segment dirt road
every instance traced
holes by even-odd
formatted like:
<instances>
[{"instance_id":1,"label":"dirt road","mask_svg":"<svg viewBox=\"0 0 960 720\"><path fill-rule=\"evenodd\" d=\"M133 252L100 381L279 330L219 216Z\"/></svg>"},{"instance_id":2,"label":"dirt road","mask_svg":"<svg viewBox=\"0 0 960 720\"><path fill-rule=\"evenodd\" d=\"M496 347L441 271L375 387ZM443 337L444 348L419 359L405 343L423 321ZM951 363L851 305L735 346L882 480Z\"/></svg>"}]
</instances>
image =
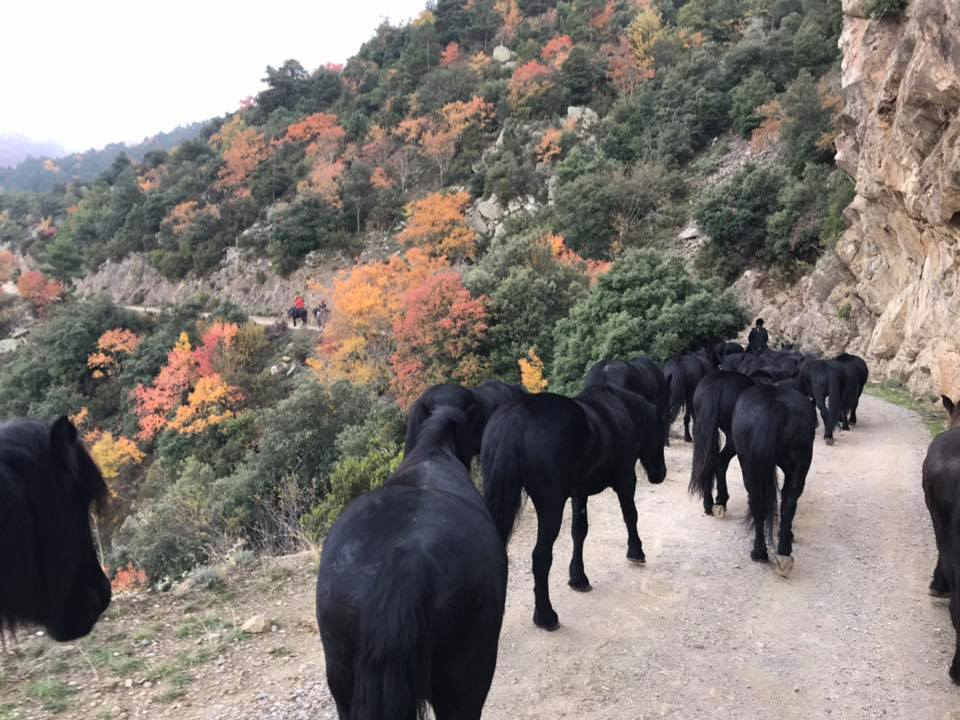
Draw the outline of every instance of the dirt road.
<instances>
[{"instance_id":1,"label":"dirt road","mask_svg":"<svg viewBox=\"0 0 960 720\"><path fill-rule=\"evenodd\" d=\"M556 545L550 591L562 626L551 634L532 626L532 578L529 571L536 524L532 505L526 508L510 546L510 582L497 671L484 719L670 720L845 719L960 720L960 691L946 676L954 637L946 604L926 595L935 553L920 484L920 467L930 436L915 414L871 397L863 398L857 431L840 434L833 448L819 441L795 524L795 567L788 581L749 559L751 534L743 523L746 501L736 461L730 466L730 511L724 520L703 516L700 502L686 494L692 448L677 436L667 454L668 480L658 487L641 480L636 499L648 565L639 568L625 560L626 538L615 496L610 491L590 500L585 560L593 592L579 595L565 585L571 546L568 523ZM0 678L0 719L49 717L41 691L61 686L68 704L60 717L292 720L336 717L323 677L323 657L313 615L313 565L303 556L227 573L227 586L218 590L118 599L88 640L69 646L52 646L44 639L26 638L20 659L8 661ZM236 632L251 613L266 613L274 629L258 636Z\"/></svg>"},{"instance_id":2,"label":"dirt road","mask_svg":"<svg viewBox=\"0 0 960 720\"><path fill-rule=\"evenodd\" d=\"M553 634L533 629L529 555L536 534L532 506L511 543L511 580L498 669L485 718L745 718L902 718L906 720L960 718L960 689L950 683L946 672L953 649L953 631L946 605L926 595L935 549L920 486L920 468L930 436L911 412L865 396L856 431L842 434L831 448L818 437L813 465L796 515L795 570L787 581L749 558L751 536L742 523L747 504L737 462L731 463L729 514L722 520L703 516L699 501L686 495L692 448L675 437L667 455L668 477L662 486L638 485L637 504L648 565L635 568L624 559L626 541L615 496L610 492L591 500L585 563L594 591L583 596L566 588L566 568L570 555L569 525L558 540L550 587L562 627Z\"/></svg>"}]
</instances>

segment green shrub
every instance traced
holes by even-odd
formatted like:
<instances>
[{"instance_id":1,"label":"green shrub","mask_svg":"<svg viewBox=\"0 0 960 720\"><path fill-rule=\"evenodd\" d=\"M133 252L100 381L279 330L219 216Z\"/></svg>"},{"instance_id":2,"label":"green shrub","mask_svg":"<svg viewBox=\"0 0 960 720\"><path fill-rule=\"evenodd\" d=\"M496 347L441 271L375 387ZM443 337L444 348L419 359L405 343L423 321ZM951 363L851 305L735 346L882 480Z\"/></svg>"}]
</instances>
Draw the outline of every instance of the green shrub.
<instances>
[{"instance_id":1,"label":"green shrub","mask_svg":"<svg viewBox=\"0 0 960 720\"><path fill-rule=\"evenodd\" d=\"M748 165L728 181L707 192L694 212L698 225L712 240L701 249L696 265L703 271L712 273L730 283L751 264L757 261L766 242L767 218L777 210L777 195L785 180L773 170Z\"/></svg>"},{"instance_id":2,"label":"green shrub","mask_svg":"<svg viewBox=\"0 0 960 720\"><path fill-rule=\"evenodd\" d=\"M734 298L714 280L702 280L691 277L678 259L666 259L650 253L631 251L615 262L611 270L600 278L590 294L576 304L566 318L557 323L554 335L556 339L551 388L564 393L578 391L585 372L597 361L612 358L627 359L641 354L662 360L714 338L733 336L745 326L746 316Z\"/></svg>"}]
</instances>

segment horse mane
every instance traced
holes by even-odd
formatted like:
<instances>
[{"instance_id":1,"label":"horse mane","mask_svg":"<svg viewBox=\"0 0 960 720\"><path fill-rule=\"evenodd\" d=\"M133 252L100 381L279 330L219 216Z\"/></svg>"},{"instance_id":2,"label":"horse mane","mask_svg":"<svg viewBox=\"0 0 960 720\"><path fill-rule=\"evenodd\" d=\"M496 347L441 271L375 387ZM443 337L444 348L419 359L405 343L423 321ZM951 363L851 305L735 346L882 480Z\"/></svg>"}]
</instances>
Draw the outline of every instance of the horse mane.
<instances>
[{"instance_id":1,"label":"horse mane","mask_svg":"<svg viewBox=\"0 0 960 720\"><path fill-rule=\"evenodd\" d=\"M443 405L435 407L420 425L412 446L408 451L403 461L394 474L398 475L425 460L428 456L440 451L447 450L466 467L467 463L461 455L459 431L467 422L468 414L462 410L453 406Z\"/></svg>"}]
</instances>

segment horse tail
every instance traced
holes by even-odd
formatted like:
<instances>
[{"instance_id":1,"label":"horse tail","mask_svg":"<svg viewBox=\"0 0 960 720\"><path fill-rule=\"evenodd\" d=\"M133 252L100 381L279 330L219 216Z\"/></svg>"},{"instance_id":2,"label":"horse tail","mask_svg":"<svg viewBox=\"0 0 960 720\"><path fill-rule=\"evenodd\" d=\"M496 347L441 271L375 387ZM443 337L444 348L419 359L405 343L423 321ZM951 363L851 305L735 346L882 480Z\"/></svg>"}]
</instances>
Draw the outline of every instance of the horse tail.
<instances>
[{"instance_id":1,"label":"horse tail","mask_svg":"<svg viewBox=\"0 0 960 720\"><path fill-rule=\"evenodd\" d=\"M697 420L694 424L694 447L690 482L688 487L689 493L707 498L711 494L713 486L713 478L719 447L718 431L721 394L704 392L700 397L702 402L697 403Z\"/></svg>"},{"instance_id":2,"label":"horse tail","mask_svg":"<svg viewBox=\"0 0 960 720\"><path fill-rule=\"evenodd\" d=\"M677 418L686 400L686 394L683 369L678 366L673 368L666 377L669 385L668 398L668 406L667 423L669 427Z\"/></svg>"},{"instance_id":3,"label":"horse tail","mask_svg":"<svg viewBox=\"0 0 960 720\"><path fill-rule=\"evenodd\" d=\"M397 550L377 581L365 608L359 651L354 660L354 683L350 714L350 720L422 719L426 717L426 702L422 699L431 685L431 657L427 640L430 631L425 602L433 592L431 575L418 555Z\"/></svg>"},{"instance_id":4,"label":"horse tail","mask_svg":"<svg viewBox=\"0 0 960 720\"><path fill-rule=\"evenodd\" d=\"M828 391L829 395L828 410L828 419L830 423L829 431L831 434L838 424L846 403L845 393L841 387L843 380L843 374L835 369L828 367Z\"/></svg>"},{"instance_id":5,"label":"horse tail","mask_svg":"<svg viewBox=\"0 0 960 720\"><path fill-rule=\"evenodd\" d=\"M521 473L517 471L517 464L508 446L511 436L507 431L502 421L505 416L499 417L495 416L488 425L481 446L481 459L484 481L484 499L504 544L508 543L514 527L521 504L523 483Z\"/></svg>"},{"instance_id":6,"label":"horse tail","mask_svg":"<svg viewBox=\"0 0 960 720\"><path fill-rule=\"evenodd\" d=\"M776 460L781 431L787 420L787 410L780 402L772 402L769 413L754 414L750 445L745 449L737 446L745 476L749 475L752 487L748 487L750 511L746 519L753 526L757 517L764 519L768 540L773 538L773 525L777 510L777 499L778 489L776 471Z\"/></svg>"}]
</instances>

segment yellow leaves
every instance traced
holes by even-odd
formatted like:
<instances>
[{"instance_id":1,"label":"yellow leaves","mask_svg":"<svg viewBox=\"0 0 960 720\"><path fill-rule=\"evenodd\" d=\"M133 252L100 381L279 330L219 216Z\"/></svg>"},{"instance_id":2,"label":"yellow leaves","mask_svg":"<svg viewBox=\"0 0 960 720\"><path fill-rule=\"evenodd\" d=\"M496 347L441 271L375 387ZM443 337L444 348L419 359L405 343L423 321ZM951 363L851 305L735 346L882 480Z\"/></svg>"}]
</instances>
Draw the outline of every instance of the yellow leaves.
<instances>
[{"instance_id":1,"label":"yellow leaves","mask_svg":"<svg viewBox=\"0 0 960 720\"><path fill-rule=\"evenodd\" d=\"M392 188L395 183L387 174L383 167L377 166L371 175L371 184L375 189L382 190L386 190Z\"/></svg>"},{"instance_id":2,"label":"yellow leaves","mask_svg":"<svg viewBox=\"0 0 960 720\"><path fill-rule=\"evenodd\" d=\"M175 236L181 236L191 229L198 219L203 216L215 218L220 218L220 212L216 205L207 205L200 209L196 200L191 200L180 203L171 209L162 222L171 232Z\"/></svg>"},{"instance_id":3,"label":"yellow leaves","mask_svg":"<svg viewBox=\"0 0 960 720\"><path fill-rule=\"evenodd\" d=\"M197 380L192 391L188 395L187 403L178 407L174 418L169 424L170 428L186 434L198 433L212 426L220 423L234 416L233 409L243 400L239 390L228 385L217 372Z\"/></svg>"},{"instance_id":4,"label":"yellow leaves","mask_svg":"<svg viewBox=\"0 0 960 720\"><path fill-rule=\"evenodd\" d=\"M341 160L330 162L323 158L319 158L306 179L297 184L298 192L305 194L313 194L319 196L330 205L339 208L343 206L340 197L340 179L345 169L345 163Z\"/></svg>"},{"instance_id":5,"label":"yellow leaves","mask_svg":"<svg viewBox=\"0 0 960 720\"><path fill-rule=\"evenodd\" d=\"M429 10L423 10L413 22L412 25L419 28L429 25L433 25L435 22L435 17L433 12Z\"/></svg>"},{"instance_id":6,"label":"yellow leaves","mask_svg":"<svg viewBox=\"0 0 960 720\"><path fill-rule=\"evenodd\" d=\"M513 38L523 18L522 14L519 8L517 0L495 0L494 8L503 18L503 37L508 40Z\"/></svg>"},{"instance_id":7,"label":"yellow leaves","mask_svg":"<svg viewBox=\"0 0 960 720\"><path fill-rule=\"evenodd\" d=\"M535 393L539 393L545 391L548 386L548 382L544 376L544 366L542 361L538 356L534 348L529 348L526 358L519 358L518 363L521 374L521 382L528 392Z\"/></svg>"},{"instance_id":8,"label":"yellow leaves","mask_svg":"<svg viewBox=\"0 0 960 720\"><path fill-rule=\"evenodd\" d=\"M470 68L475 72L482 75L486 69L490 66L492 59L490 56L480 51L471 56L469 62Z\"/></svg>"},{"instance_id":9,"label":"yellow leaves","mask_svg":"<svg viewBox=\"0 0 960 720\"><path fill-rule=\"evenodd\" d=\"M422 247L434 255L443 255L453 258L474 258L476 251L476 233L466 224L465 211L471 200L468 193L461 191L454 193L433 193L406 206L407 224L403 231L397 235L397 239L401 242Z\"/></svg>"},{"instance_id":10,"label":"yellow leaves","mask_svg":"<svg viewBox=\"0 0 960 720\"><path fill-rule=\"evenodd\" d=\"M536 149L536 153L541 162L550 163L562 153L561 140L565 132L558 128L548 128L541 137Z\"/></svg>"},{"instance_id":11,"label":"yellow leaves","mask_svg":"<svg viewBox=\"0 0 960 720\"><path fill-rule=\"evenodd\" d=\"M634 56L637 68L641 75L648 75L652 78L655 73L655 62L653 51L657 41L663 37L663 25L659 11L652 7L647 7L640 12L627 29L627 34Z\"/></svg>"},{"instance_id":12,"label":"yellow leaves","mask_svg":"<svg viewBox=\"0 0 960 720\"><path fill-rule=\"evenodd\" d=\"M95 432L90 449L90 455L99 468L104 478L108 481L117 478L122 470L128 466L141 463L144 458L144 454L133 441L122 435L115 438L111 432Z\"/></svg>"}]
</instances>

